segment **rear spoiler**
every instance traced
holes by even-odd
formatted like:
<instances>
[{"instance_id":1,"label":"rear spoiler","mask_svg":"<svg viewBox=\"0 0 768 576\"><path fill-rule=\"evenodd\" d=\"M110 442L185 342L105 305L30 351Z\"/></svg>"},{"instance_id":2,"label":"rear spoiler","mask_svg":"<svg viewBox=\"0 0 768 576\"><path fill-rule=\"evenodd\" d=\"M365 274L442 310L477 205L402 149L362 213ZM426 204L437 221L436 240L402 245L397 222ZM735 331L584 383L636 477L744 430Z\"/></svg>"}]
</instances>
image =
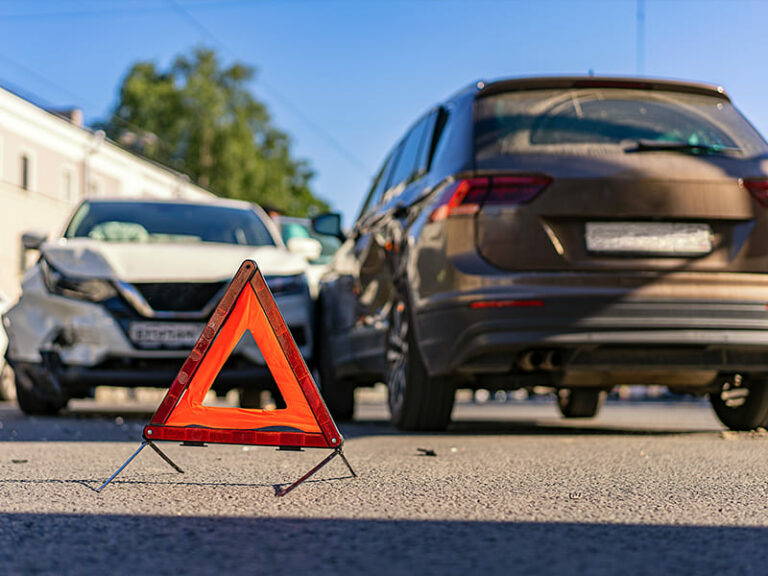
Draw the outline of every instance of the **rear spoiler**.
<instances>
[{"instance_id":1,"label":"rear spoiler","mask_svg":"<svg viewBox=\"0 0 768 576\"><path fill-rule=\"evenodd\" d=\"M657 79L618 77L593 77L543 77L506 79L490 82L477 82L476 87L476 97L480 98L505 92L542 89L595 88L609 88L651 90L669 91L702 95L714 97L730 102L730 98L722 86L699 83Z\"/></svg>"}]
</instances>

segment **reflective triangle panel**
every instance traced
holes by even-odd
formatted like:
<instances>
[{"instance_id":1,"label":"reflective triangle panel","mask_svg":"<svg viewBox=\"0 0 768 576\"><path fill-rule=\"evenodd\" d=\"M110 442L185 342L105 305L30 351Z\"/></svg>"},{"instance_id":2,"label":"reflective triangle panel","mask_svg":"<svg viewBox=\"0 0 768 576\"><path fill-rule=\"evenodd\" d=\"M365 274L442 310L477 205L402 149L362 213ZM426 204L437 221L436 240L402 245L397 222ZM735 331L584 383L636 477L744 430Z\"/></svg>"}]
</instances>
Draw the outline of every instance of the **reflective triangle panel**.
<instances>
[{"instance_id":1,"label":"reflective triangle panel","mask_svg":"<svg viewBox=\"0 0 768 576\"><path fill-rule=\"evenodd\" d=\"M262 275L253 261L245 261L242 265L150 423L144 430L147 439L221 443L333 448L341 446L343 440L324 403ZM240 339L247 330L251 332L285 401L286 409L266 410L203 406L205 396Z\"/></svg>"}]
</instances>

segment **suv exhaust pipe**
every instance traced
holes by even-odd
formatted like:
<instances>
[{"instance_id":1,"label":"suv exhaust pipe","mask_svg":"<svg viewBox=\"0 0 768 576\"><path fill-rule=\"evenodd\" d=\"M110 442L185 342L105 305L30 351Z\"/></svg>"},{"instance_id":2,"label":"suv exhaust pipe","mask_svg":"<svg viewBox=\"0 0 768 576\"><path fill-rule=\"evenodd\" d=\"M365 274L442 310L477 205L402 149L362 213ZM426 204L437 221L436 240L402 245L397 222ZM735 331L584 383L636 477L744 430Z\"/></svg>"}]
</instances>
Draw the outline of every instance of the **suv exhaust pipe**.
<instances>
[{"instance_id":1,"label":"suv exhaust pipe","mask_svg":"<svg viewBox=\"0 0 768 576\"><path fill-rule=\"evenodd\" d=\"M562 366L562 356L560 352L556 350L533 350L524 353L519 359L517 364L520 369L525 372L531 372L539 370L546 371L554 371L559 370Z\"/></svg>"}]
</instances>

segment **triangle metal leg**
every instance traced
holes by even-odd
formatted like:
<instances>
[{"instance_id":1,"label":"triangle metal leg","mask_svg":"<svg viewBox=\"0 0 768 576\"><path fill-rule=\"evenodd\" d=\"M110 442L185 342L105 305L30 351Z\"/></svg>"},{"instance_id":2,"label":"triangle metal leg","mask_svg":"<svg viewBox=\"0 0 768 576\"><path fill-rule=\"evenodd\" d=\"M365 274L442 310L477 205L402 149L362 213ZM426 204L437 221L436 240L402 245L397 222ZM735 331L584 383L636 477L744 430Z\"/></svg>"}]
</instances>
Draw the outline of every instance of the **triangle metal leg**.
<instances>
[{"instance_id":1,"label":"triangle metal leg","mask_svg":"<svg viewBox=\"0 0 768 576\"><path fill-rule=\"evenodd\" d=\"M349 470L353 477L357 477L357 475L351 466L349 462L341 450L339 448L338 452L343 461Z\"/></svg>"},{"instance_id":2,"label":"triangle metal leg","mask_svg":"<svg viewBox=\"0 0 768 576\"><path fill-rule=\"evenodd\" d=\"M126 460L124 464L118 468L116 472L105 481L96 491L99 493L117 477L122 470L126 468L135 457L147 446L148 442L144 441L136 451Z\"/></svg>"},{"instance_id":3,"label":"triangle metal leg","mask_svg":"<svg viewBox=\"0 0 768 576\"><path fill-rule=\"evenodd\" d=\"M346 464L353 476L358 477L343 454L341 448L337 448L322 461L305 474L299 479L284 489L281 489L275 486L275 494L278 498L284 496L312 476L331 461L336 455L341 456L343 460Z\"/></svg>"},{"instance_id":4,"label":"triangle metal leg","mask_svg":"<svg viewBox=\"0 0 768 576\"><path fill-rule=\"evenodd\" d=\"M280 497L284 496L311 477L332 460L332 459L339 455L353 477L357 477L357 475L344 455L340 447L335 450L299 479L282 490L276 486L275 491L276 496ZM150 446L162 459L179 473L185 472L152 442L148 440L144 440L139 447L96 491L100 493L131 463L146 446Z\"/></svg>"},{"instance_id":5,"label":"triangle metal leg","mask_svg":"<svg viewBox=\"0 0 768 576\"><path fill-rule=\"evenodd\" d=\"M185 472L177 465L152 442L148 440L144 440L136 451L118 468L116 472L95 491L99 493L117 477L133 460L146 446L150 446L161 458L178 472L183 473Z\"/></svg>"},{"instance_id":6,"label":"triangle metal leg","mask_svg":"<svg viewBox=\"0 0 768 576\"><path fill-rule=\"evenodd\" d=\"M147 439L146 443L167 463L179 473L184 473L184 471L168 457L165 453L160 450L158 446L151 441Z\"/></svg>"}]
</instances>

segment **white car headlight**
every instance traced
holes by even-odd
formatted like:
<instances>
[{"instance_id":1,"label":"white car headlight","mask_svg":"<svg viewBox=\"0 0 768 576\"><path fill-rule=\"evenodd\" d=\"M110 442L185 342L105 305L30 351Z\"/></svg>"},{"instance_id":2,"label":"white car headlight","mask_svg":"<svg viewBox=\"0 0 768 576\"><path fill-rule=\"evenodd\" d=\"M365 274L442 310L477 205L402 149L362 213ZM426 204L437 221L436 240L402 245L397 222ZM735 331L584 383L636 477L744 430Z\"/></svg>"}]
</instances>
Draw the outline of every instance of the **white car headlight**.
<instances>
[{"instance_id":1,"label":"white car headlight","mask_svg":"<svg viewBox=\"0 0 768 576\"><path fill-rule=\"evenodd\" d=\"M115 288L109 281L101 279L79 279L66 276L49 264L45 259L41 259L40 265L43 278L46 287L51 293L65 297L96 302L102 302L116 295L117 293Z\"/></svg>"}]
</instances>

